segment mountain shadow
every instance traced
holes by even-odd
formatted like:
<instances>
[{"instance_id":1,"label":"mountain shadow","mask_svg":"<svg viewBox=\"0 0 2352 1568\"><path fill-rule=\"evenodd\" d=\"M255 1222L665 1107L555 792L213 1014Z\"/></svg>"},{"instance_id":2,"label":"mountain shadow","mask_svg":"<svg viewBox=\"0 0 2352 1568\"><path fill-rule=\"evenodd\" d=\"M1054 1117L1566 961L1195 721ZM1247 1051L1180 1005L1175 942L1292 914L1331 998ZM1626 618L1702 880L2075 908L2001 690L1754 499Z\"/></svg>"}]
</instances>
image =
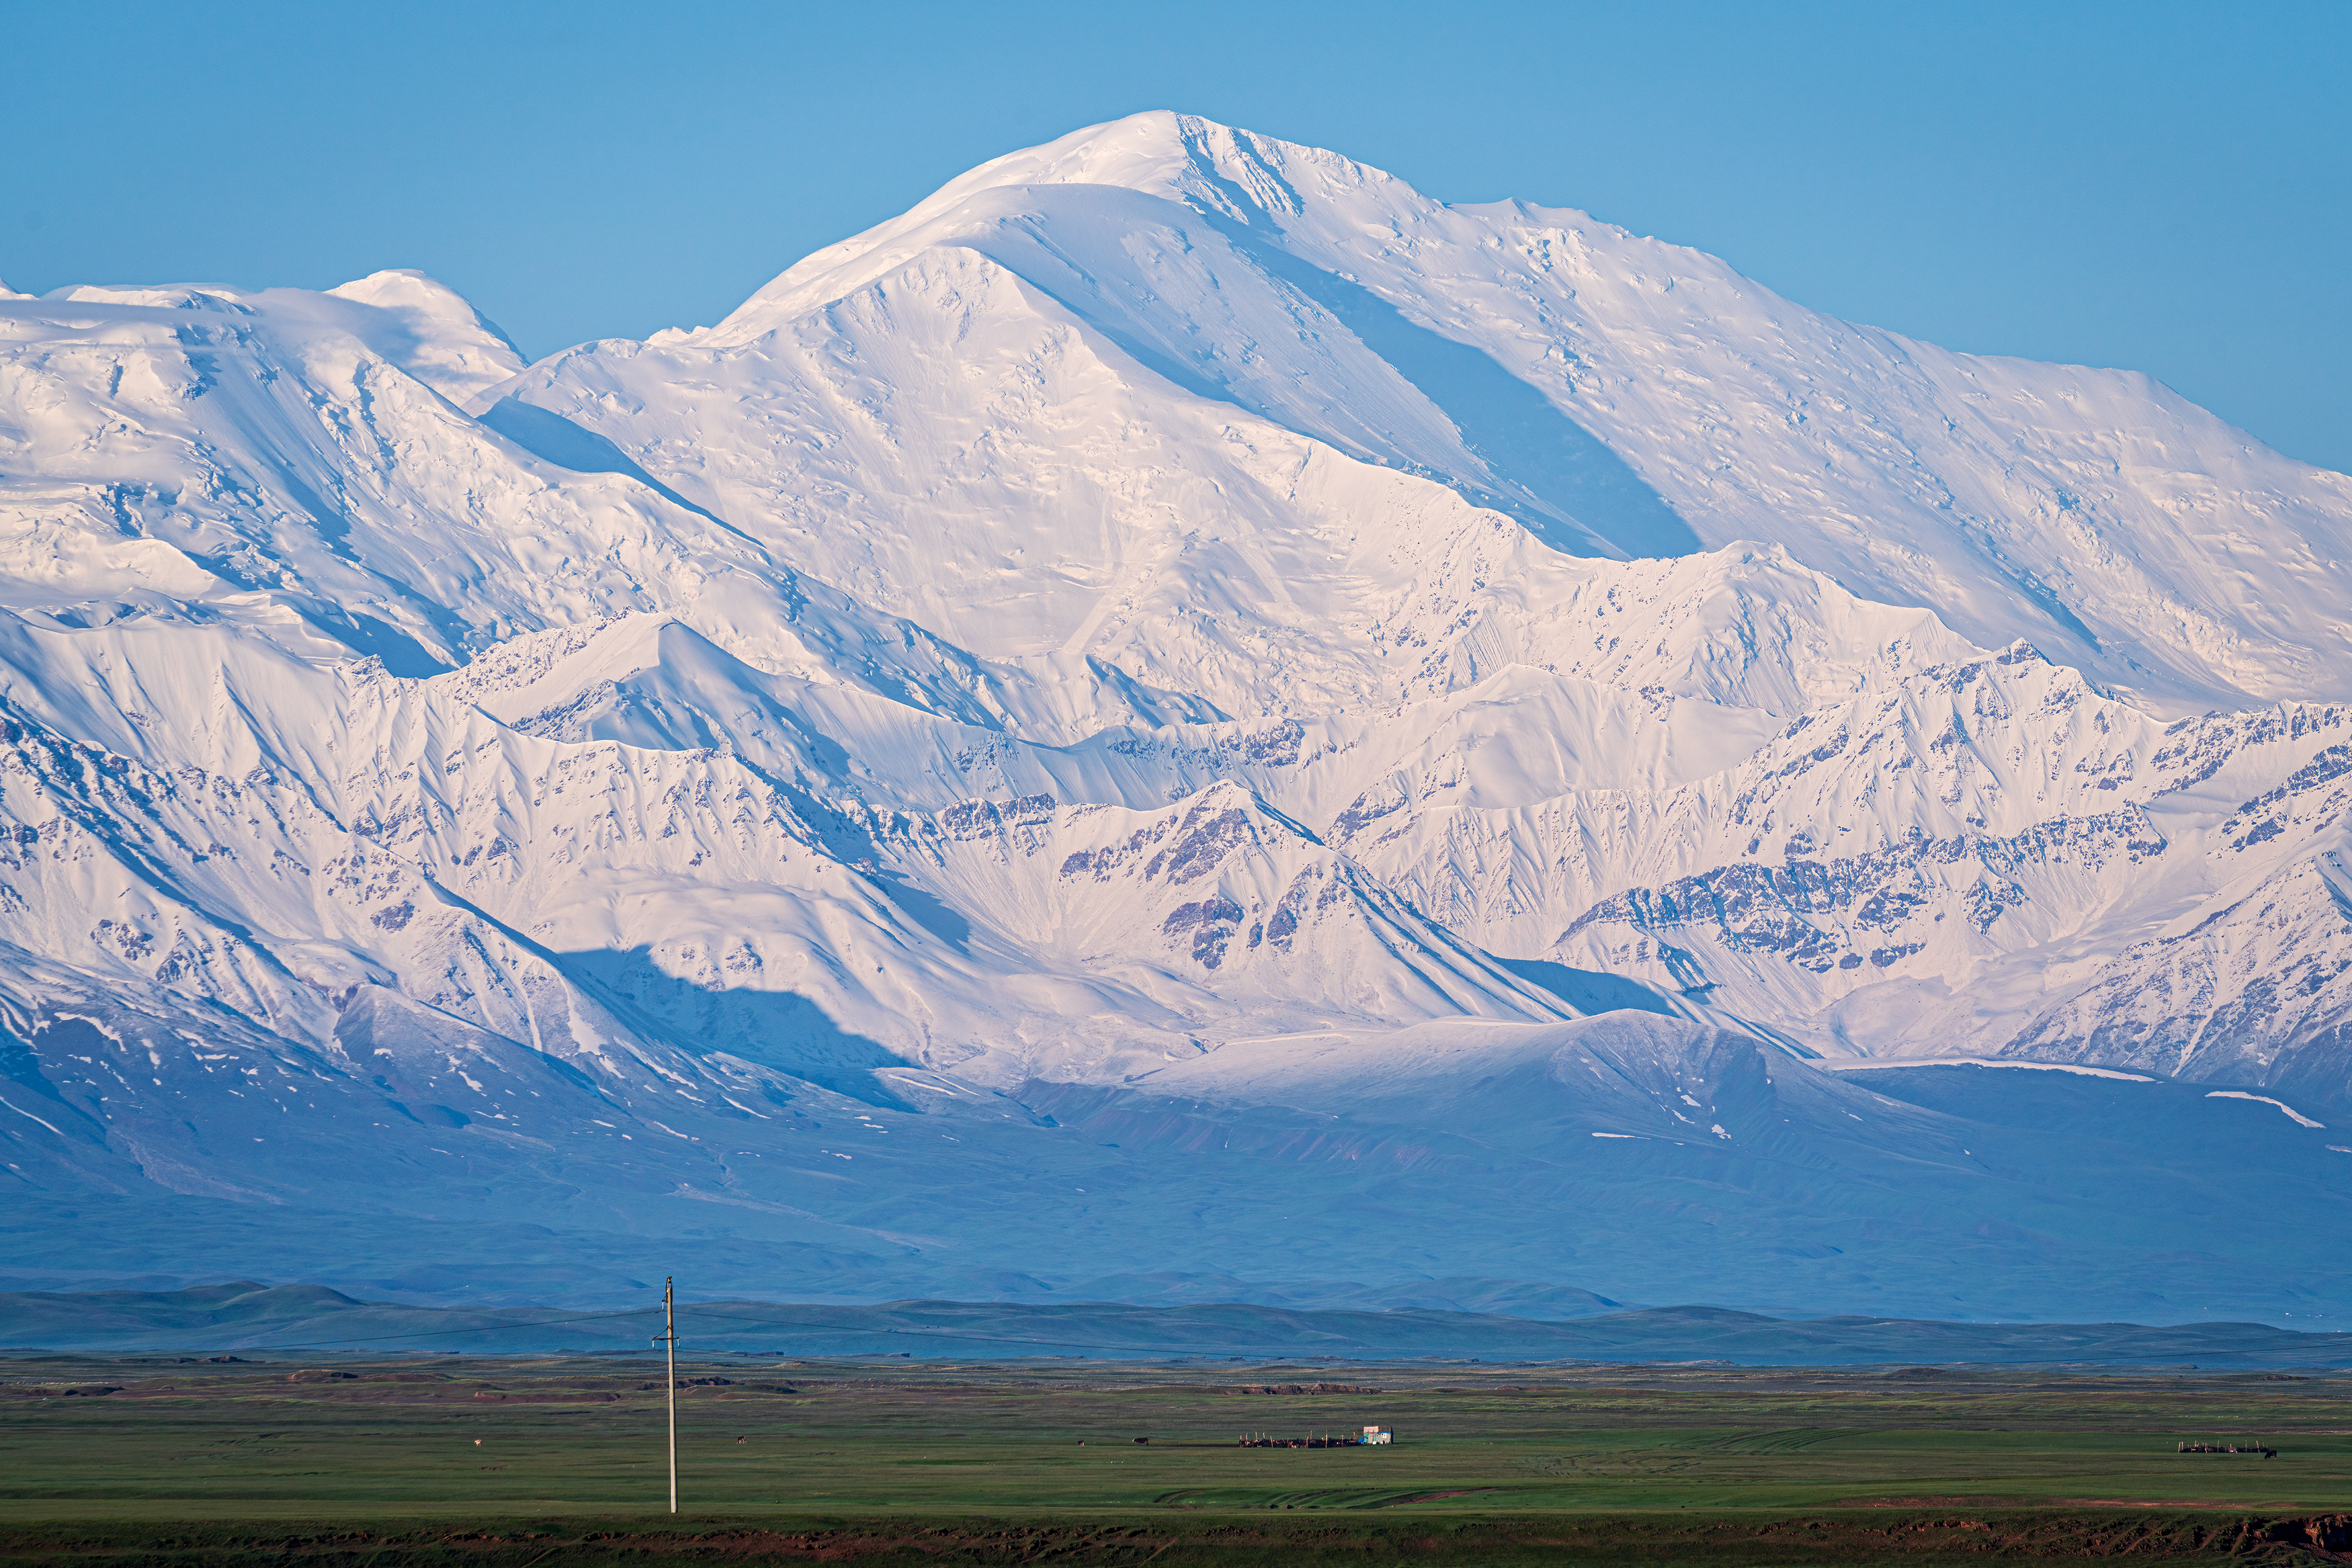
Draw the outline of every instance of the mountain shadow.
<instances>
[{"instance_id":1,"label":"mountain shadow","mask_svg":"<svg viewBox=\"0 0 2352 1568\"><path fill-rule=\"evenodd\" d=\"M1514 375L1489 354L1417 324L1373 291L1297 257L1241 224L1214 214L1202 214L1238 250L1331 313L1433 402L1508 490L1493 491L1454 476L1455 487L1476 504L1507 513L1553 548L1579 557L1599 554L1578 528L1634 558L1675 557L1703 551L1706 546L1670 504L1613 450L1558 408L1542 392Z\"/></svg>"},{"instance_id":2,"label":"mountain shadow","mask_svg":"<svg viewBox=\"0 0 2352 1568\"><path fill-rule=\"evenodd\" d=\"M1582 970L1549 960L1496 957L1496 962L1517 977L1551 994L1583 1015L1619 1010L1638 1010L1671 1017L1681 1016L1674 1007L1651 988L1631 978L1612 973Z\"/></svg>"},{"instance_id":3,"label":"mountain shadow","mask_svg":"<svg viewBox=\"0 0 2352 1568\"><path fill-rule=\"evenodd\" d=\"M880 1043L841 1030L814 1001L795 992L709 987L667 974L656 964L647 946L628 949L580 951L555 955L566 972L587 985L633 1025L681 1051L698 1056L722 1051L878 1108L914 1110L874 1076L874 1069L910 1065Z\"/></svg>"},{"instance_id":4,"label":"mountain shadow","mask_svg":"<svg viewBox=\"0 0 2352 1568\"><path fill-rule=\"evenodd\" d=\"M552 412L509 394L478 415L478 422L546 462L579 474L615 474L635 480L671 503L698 516L740 538L750 537L654 476L610 440Z\"/></svg>"}]
</instances>

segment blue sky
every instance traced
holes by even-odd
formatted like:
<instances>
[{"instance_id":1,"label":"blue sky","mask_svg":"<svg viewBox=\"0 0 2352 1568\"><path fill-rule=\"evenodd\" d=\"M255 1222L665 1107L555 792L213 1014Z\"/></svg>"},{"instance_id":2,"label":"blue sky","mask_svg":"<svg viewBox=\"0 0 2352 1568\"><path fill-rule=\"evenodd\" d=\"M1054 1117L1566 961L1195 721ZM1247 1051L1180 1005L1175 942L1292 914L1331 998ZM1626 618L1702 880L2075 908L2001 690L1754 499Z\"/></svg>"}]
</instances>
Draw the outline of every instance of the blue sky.
<instances>
[{"instance_id":1,"label":"blue sky","mask_svg":"<svg viewBox=\"0 0 2352 1568\"><path fill-rule=\"evenodd\" d=\"M579 340L711 321L806 251L892 214L984 158L1144 108L1174 108L1344 152L1453 202L1522 196L1710 251L1802 304L1969 350L2143 369L2296 457L2352 470L2352 3L1572 4L803 5L438 3L0 4L0 277L36 292L79 281L328 285L387 266L422 267L464 291L536 356Z\"/></svg>"}]
</instances>

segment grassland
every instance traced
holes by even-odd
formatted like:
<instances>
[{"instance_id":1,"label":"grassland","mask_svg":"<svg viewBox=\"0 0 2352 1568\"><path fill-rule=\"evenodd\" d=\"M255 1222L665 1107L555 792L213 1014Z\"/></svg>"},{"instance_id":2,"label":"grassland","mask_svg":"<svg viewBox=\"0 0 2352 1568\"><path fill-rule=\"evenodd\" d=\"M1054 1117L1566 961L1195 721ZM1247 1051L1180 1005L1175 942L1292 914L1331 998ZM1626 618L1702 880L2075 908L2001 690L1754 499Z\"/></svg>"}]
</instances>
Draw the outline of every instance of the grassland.
<instances>
[{"instance_id":1,"label":"grassland","mask_svg":"<svg viewBox=\"0 0 2352 1568\"><path fill-rule=\"evenodd\" d=\"M1394 1552L1441 1561L1634 1561L1655 1555L1744 1562L1982 1561L1985 1552L2068 1556L2133 1547L2142 1561L2287 1552L2260 1533L2283 1521L2352 1510L2352 1378L2249 1374L2101 1376L1916 1368L1894 1371L1085 1363L682 1364L679 1398L685 1537L667 1517L660 1369L602 1359L278 1364L17 1361L0 1406L0 1562L153 1556L169 1539L191 1563L240 1552L399 1563L455 1552L469 1562L565 1562L627 1549L632 1561L753 1553L1232 1563ZM1376 1420L1400 1432L1391 1448L1243 1449L1239 1433L1345 1431ZM2278 1458L2179 1455L2179 1441L2211 1437L2267 1439ZM1370 1385L1377 1393L1244 1395L1238 1387L1323 1383Z\"/></svg>"}]
</instances>

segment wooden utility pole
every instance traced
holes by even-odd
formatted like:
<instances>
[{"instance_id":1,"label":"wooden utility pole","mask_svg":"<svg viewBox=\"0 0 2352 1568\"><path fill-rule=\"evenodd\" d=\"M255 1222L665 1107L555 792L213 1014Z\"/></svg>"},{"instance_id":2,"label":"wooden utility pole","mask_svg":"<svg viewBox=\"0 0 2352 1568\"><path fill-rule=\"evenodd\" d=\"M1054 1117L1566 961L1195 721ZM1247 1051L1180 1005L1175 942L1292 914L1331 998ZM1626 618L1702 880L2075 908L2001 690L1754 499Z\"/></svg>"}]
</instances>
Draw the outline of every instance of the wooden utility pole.
<instances>
[{"instance_id":1,"label":"wooden utility pole","mask_svg":"<svg viewBox=\"0 0 2352 1568\"><path fill-rule=\"evenodd\" d=\"M664 1300L665 1334L656 1337L656 1343L665 1344L667 1352L667 1447L669 1493L669 1512L678 1512L678 1493L677 1448L677 1398L676 1352L677 1338L675 1326L673 1277L666 1277Z\"/></svg>"}]
</instances>

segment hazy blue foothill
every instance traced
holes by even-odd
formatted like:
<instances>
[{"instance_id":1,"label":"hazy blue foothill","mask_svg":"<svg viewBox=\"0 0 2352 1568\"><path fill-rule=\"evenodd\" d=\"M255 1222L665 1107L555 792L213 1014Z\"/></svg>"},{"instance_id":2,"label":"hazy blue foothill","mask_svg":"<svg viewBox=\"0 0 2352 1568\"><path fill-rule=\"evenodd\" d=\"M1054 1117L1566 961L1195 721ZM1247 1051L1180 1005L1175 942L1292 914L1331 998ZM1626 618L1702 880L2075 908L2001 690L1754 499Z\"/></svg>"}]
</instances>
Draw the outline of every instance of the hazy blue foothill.
<instances>
[{"instance_id":1,"label":"hazy blue foothill","mask_svg":"<svg viewBox=\"0 0 2352 1568\"><path fill-rule=\"evenodd\" d=\"M1147 1308L1100 1302L1047 1305L914 1301L860 1306L706 1299L678 1309L678 1333L698 1360L723 1355L976 1357L1068 1356L1108 1360L1196 1359L1210 1363L1296 1358L1317 1364L1433 1358L1542 1362L1711 1361L1733 1365L1905 1365L1913 1375L1933 1375L1933 1364L2005 1363L2118 1368L2156 1365L2206 1370L2352 1367L2352 1343L2343 1335L2288 1332L2252 1323L2209 1322L2158 1329L2126 1323L1972 1323L1844 1316L1798 1321L1701 1307L1658 1308L1551 1321L1414 1308L1301 1310L1234 1304ZM16 1348L92 1354L236 1353L261 1359L548 1353L647 1356L646 1331L660 1322L658 1304L625 1316L569 1314L537 1307L506 1311L412 1307L355 1299L320 1288L235 1283L171 1291L0 1292L0 1335Z\"/></svg>"},{"instance_id":2,"label":"hazy blue foothill","mask_svg":"<svg viewBox=\"0 0 2352 1568\"><path fill-rule=\"evenodd\" d=\"M571 1125L559 1140L500 1137L496 1100L390 1076L338 1091L303 1124L232 1100L187 1144L143 1143L151 1161L266 1137L268 1186L208 1196L26 1195L0 1220L14 1285L52 1290L139 1276L203 1278L235 1258L267 1277L437 1300L626 1304L646 1278L676 1271L706 1294L1204 1301L1236 1300L1324 1310L1354 1301L1550 1316L1627 1302L1706 1301L1763 1312L2158 1322L2242 1318L2326 1326L2352 1300L2352 1271L2311 1241L2352 1225L2329 1130L2298 1128L2268 1105L2179 1085L1964 1066L1827 1074L1753 1041L1719 1040L1685 1058L1540 1053L1411 1085L1395 1102L1367 1094L1343 1113L1169 1098L1140 1087L1046 1085L943 1117L918 1082L850 1099L807 1080L797 1093L730 1105L645 1117L526 1051L474 1068L541 1095ZM1725 1136L1685 1124L1642 1079L1711 1083ZM48 1113L80 1141L76 1166L133 1178L89 1120ZM1599 1095L1577 1083L1598 1068L1617 1086ZM50 1186L74 1167L61 1163L25 1173ZM1170 1260L1213 1259L1216 1270L1169 1269Z\"/></svg>"}]
</instances>

